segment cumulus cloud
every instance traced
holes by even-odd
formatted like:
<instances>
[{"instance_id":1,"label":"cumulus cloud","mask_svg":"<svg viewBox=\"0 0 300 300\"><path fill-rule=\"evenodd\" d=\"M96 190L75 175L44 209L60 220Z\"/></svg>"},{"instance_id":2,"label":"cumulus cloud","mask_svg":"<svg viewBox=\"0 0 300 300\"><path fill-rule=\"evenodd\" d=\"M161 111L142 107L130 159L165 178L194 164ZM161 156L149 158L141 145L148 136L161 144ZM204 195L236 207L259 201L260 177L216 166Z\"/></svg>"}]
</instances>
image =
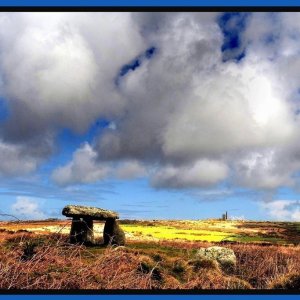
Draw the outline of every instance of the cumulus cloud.
<instances>
[{"instance_id":1,"label":"cumulus cloud","mask_svg":"<svg viewBox=\"0 0 300 300\"><path fill-rule=\"evenodd\" d=\"M97 118L111 116L118 112L124 105L115 88L115 78L122 66L140 53L146 47L129 13L36 13L0 13L0 96L6 100L10 114L1 127L0 134L6 143L21 144L25 152L34 151L39 148L43 153L42 158L46 159L53 151L53 147L45 147L49 136L54 140L57 132L60 128L68 128L78 133L84 133Z\"/></svg>"},{"instance_id":2,"label":"cumulus cloud","mask_svg":"<svg viewBox=\"0 0 300 300\"><path fill-rule=\"evenodd\" d=\"M205 160L201 160L190 166L185 165L181 167L167 166L163 168L158 170L154 175L152 179L152 184L156 187L180 188L195 187L200 187L212 185L217 183L227 177L228 171L227 166L221 162Z\"/></svg>"},{"instance_id":3,"label":"cumulus cloud","mask_svg":"<svg viewBox=\"0 0 300 300\"><path fill-rule=\"evenodd\" d=\"M178 157L183 159L187 157L196 158L200 156L222 155L228 151L237 151L245 148L250 150L255 148L281 145L291 141L295 136L295 126L287 104L274 92L275 88L267 76L261 75L253 66L231 64L223 70L214 71L206 78L201 80L194 90L192 96L179 106L167 125L164 137L163 150L168 155Z\"/></svg>"},{"instance_id":4,"label":"cumulus cloud","mask_svg":"<svg viewBox=\"0 0 300 300\"><path fill-rule=\"evenodd\" d=\"M11 207L12 213L13 215L17 216L22 219L42 219L46 218L44 213L41 209L39 204L39 200L35 198L28 197L22 196L18 196L15 203L13 203Z\"/></svg>"},{"instance_id":5,"label":"cumulus cloud","mask_svg":"<svg viewBox=\"0 0 300 300\"><path fill-rule=\"evenodd\" d=\"M127 101L126 114L115 121L119 130L113 132L108 130L98 138L95 149L99 154L99 160L110 161L125 159L137 159L149 162L158 162L160 166L156 176L162 181L164 187L186 187L195 186L202 187L206 182L200 179L194 180L193 175L186 171L196 165L198 160L219 160L228 170L225 175L233 174L236 183L253 188L275 188L281 185L291 185L293 181L291 178L297 169L284 156L291 154L291 148L296 149L295 141L298 137L298 118L295 114L295 109L290 102L291 95L286 92L286 85L282 83L280 74L273 63L263 57L254 59L257 50L249 45L246 57L239 63L228 61L223 63L221 51L223 40L220 28L216 25L216 15L201 20L201 14L178 14L171 17L160 16L163 20L154 26L149 16L143 23L140 15L138 21L142 24L146 36L158 49L152 60L144 62L138 69L128 74L121 82L121 93ZM250 44L251 34L247 30L243 39L243 46ZM190 180L184 179L179 184L179 173L190 174ZM152 183L159 187L157 180L153 178ZM208 185L219 180L206 181ZM253 21L250 17L249 25Z\"/></svg>"},{"instance_id":6,"label":"cumulus cloud","mask_svg":"<svg viewBox=\"0 0 300 300\"><path fill-rule=\"evenodd\" d=\"M92 182L97 181L104 178L108 175L109 169L106 165L100 166L96 162L97 154L88 143L86 143L74 153L72 161L66 165L58 168L53 172L52 176L55 181L56 182L61 185L65 185L79 183L88 183Z\"/></svg>"},{"instance_id":7,"label":"cumulus cloud","mask_svg":"<svg viewBox=\"0 0 300 300\"><path fill-rule=\"evenodd\" d=\"M243 30L239 30L241 18L238 14L229 22L220 25L220 13L57 13L53 14L1 13L0 21L0 93L7 101L11 114L2 124L0 132L0 155L10 149L16 165L9 169L4 161L0 160L0 173L31 172L54 151L56 133L62 128L68 128L77 133L84 133L99 117L108 120L110 125L91 141L76 150L71 161L53 171L52 178L60 185L91 182L111 178L128 179L147 176L154 187L165 188L204 188L227 180L236 185L259 189L275 189L281 186L292 186L297 184L295 178L300 169L299 144L299 55L300 23L288 13L250 13L244 21ZM222 47L229 37L224 35L224 30L239 35L240 45L234 49L227 48L223 54ZM139 59L136 67L120 72L125 65L131 63ZM233 59L237 54L246 53L240 61ZM146 55L147 49L152 49L151 58Z\"/></svg>"},{"instance_id":8,"label":"cumulus cloud","mask_svg":"<svg viewBox=\"0 0 300 300\"><path fill-rule=\"evenodd\" d=\"M134 178L141 177L145 176L147 174L147 170L146 169L142 164L137 161L126 161L122 163L121 163L119 167L116 168L116 177L120 178L121 179L130 179Z\"/></svg>"},{"instance_id":9,"label":"cumulus cloud","mask_svg":"<svg viewBox=\"0 0 300 300\"><path fill-rule=\"evenodd\" d=\"M165 20L163 29L155 30L155 37L150 38L159 48L155 57L130 74L122 81L121 92L128 99L126 117L119 120L119 132L108 132L99 138L97 149L102 159L117 159L122 157L149 159L160 157L166 160L196 160L202 157L221 155L225 152L248 148L262 147L286 143L293 138L295 128L290 109L275 84L269 77L268 70L264 70L261 61L260 65L227 63L223 63L221 54L222 36L216 22L201 21L193 15L182 15Z\"/></svg>"},{"instance_id":10,"label":"cumulus cloud","mask_svg":"<svg viewBox=\"0 0 300 300\"><path fill-rule=\"evenodd\" d=\"M234 161L233 165L234 175L237 182L241 185L253 188L269 189L274 189L281 186L292 186L297 183L296 176L300 166L300 162L298 154L298 147L295 147L295 142L278 148L268 148L261 150L249 152L246 154L242 155Z\"/></svg>"},{"instance_id":11,"label":"cumulus cloud","mask_svg":"<svg viewBox=\"0 0 300 300\"><path fill-rule=\"evenodd\" d=\"M53 171L52 176L53 180L59 185L64 186L75 184L90 183L109 178L130 179L141 177L146 175L146 168L137 161L125 161L117 164L109 163L105 163L97 161L97 154L89 143L84 143L73 155L72 160L64 166L59 167Z\"/></svg>"},{"instance_id":12,"label":"cumulus cloud","mask_svg":"<svg viewBox=\"0 0 300 300\"><path fill-rule=\"evenodd\" d=\"M18 113L17 108L20 103L32 113L23 121L25 126L37 121L48 128L57 125L65 126L82 133L98 116L116 112L122 105L114 90L114 78L123 64L129 61L143 50L144 45L138 32L128 13L89 13L62 13L50 14L13 13L11 14L2 14L0 18L1 29L0 31L1 49L0 64L4 93L11 103L13 116ZM38 120L30 118L38 115ZM119 38L111 38L117 34Z\"/></svg>"},{"instance_id":13,"label":"cumulus cloud","mask_svg":"<svg viewBox=\"0 0 300 300\"><path fill-rule=\"evenodd\" d=\"M0 141L0 175L13 176L23 175L30 172L34 171L40 161L39 155L32 153L28 153L23 145L17 145Z\"/></svg>"},{"instance_id":14,"label":"cumulus cloud","mask_svg":"<svg viewBox=\"0 0 300 300\"><path fill-rule=\"evenodd\" d=\"M300 221L300 201L298 200L274 200L276 201L266 202L262 202L261 206L274 220L283 221Z\"/></svg>"}]
</instances>

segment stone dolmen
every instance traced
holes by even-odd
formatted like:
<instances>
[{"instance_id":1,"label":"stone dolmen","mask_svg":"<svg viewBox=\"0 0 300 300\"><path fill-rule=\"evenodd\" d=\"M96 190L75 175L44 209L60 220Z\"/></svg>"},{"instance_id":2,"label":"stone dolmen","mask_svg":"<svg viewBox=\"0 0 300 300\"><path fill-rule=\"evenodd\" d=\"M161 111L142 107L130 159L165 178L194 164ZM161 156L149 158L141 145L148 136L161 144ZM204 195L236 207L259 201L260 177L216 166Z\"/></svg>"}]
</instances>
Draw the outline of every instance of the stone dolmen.
<instances>
[{"instance_id":1,"label":"stone dolmen","mask_svg":"<svg viewBox=\"0 0 300 300\"><path fill-rule=\"evenodd\" d=\"M67 217L73 217L72 222L70 234L70 243L82 243L88 245L92 245L95 243L94 239L93 224L93 220L97 220L106 221L104 226L103 237L104 245L125 245L125 236L124 232L120 227L116 219L120 219L118 213L112 211L99 208L93 207L74 205L69 205L63 208L62 214Z\"/></svg>"}]
</instances>

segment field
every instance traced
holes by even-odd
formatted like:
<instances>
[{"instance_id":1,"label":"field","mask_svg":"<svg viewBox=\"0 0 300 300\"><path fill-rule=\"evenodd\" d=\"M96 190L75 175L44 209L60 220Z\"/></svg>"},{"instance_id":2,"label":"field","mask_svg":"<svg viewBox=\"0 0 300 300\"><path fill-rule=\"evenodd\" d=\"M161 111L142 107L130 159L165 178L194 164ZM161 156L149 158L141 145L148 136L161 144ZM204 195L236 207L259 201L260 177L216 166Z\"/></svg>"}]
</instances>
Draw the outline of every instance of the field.
<instances>
[{"instance_id":1,"label":"field","mask_svg":"<svg viewBox=\"0 0 300 300\"><path fill-rule=\"evenodd\" d=\"M214 220L192 221L185 220L163 221L138 221L122 220L120 224L126 235L126 247L101 246L102 239L103 223L94 223L94 231L97 245L90 247L69 244L68 239L70 228L70 220L48 220L46 221L11 222L0 222L0 288L5 290L10 289L148 289L267 289L300 289L300 223L273 222L224 221ZM213 260L200 260L196 251L202 247L217 246L233 249L236 256L236 266L232 268L224 268Z\"/></svg>"}]
</instances>

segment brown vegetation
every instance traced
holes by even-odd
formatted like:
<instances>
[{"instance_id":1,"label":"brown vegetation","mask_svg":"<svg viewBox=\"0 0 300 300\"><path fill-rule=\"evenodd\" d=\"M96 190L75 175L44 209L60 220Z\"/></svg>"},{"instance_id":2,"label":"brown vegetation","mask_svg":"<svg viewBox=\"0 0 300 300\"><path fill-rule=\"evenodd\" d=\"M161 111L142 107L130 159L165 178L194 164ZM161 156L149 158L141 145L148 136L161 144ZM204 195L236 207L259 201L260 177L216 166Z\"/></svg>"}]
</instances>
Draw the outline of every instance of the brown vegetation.
<instances>
[{"instance_id":1,"label":"brown vegetation","mask_svg":"<svg viewBox=\"0 0 300 300\"><path fill-rule=\"evenodd\" d=\"M213 245L208 243L174 242L131 242L125 247L97 247L87 248L83 246L68 244L68 236L56 234L40 236L25 232L7 233L6 240L0 248L0 289L12 289L253 289L267 289L271 288L284 289L299 289L300 259L300 246L291 247L283 246L258 245L231 243L225 246L233 249L237 257L237 267L229 273L220 269L214 261L198 261L194 254L199 247L207 247Z\"/></svg>"}]
</instances>

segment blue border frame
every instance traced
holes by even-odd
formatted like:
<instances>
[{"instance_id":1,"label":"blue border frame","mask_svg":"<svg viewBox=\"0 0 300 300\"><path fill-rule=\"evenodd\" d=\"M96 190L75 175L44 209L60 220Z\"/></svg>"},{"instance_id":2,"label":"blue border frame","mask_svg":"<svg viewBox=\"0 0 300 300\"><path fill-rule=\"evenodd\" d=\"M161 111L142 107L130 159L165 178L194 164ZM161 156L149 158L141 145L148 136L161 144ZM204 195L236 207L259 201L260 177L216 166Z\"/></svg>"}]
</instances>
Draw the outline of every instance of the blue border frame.
<instances>
[{"instance_id":1,"label":"blue border frame","mask_svg":"<svg viewBox=\"0 0 300 300\"><path fill-rule=\"evenodd\" d=\"M43 0L0 0L0 9L5 11L5 7L15 8L19 7L28 8L29 11L31 7L54 7L58 8L79 7L83 6L86 8L90 7L92 11L94 6L95 8L116 7L120 6L125 7L147 7L151 6L162 7L195 7L199 8L220 7L236 7L240 9L244 7L253 8L266 7L271 9L277 7L285 8L292 7L296 7L300 12L300 0ZM121 299L125 300L129 299L138 300L157 300L161 298L165 300L194 300L198 299L219 300L237 300L241 299L246 300L252 300L256 299L263 300L300 299L300 294L283 294L277 295L271 294L259 295L255 294L251 295L233 295L229 294L211 295L206 294L192 295L181 294L179 289L178 294L174 295L159 294L153 295L141 295L137 294L133 295L129 294L119 295L113 294L109 295L105 294L93 295L84 295L82 290L80 295L62 295L58 294L52 295L47 294L46 290L39 294L32 295L28 294L0 294L0 300L4 299L10 300L31 299L35 300L39 299L50 300L54 299L57 300L84 300L88 297L91 300L101 299L102 300L117 300Z\"/></svg>"}]
</instances>

